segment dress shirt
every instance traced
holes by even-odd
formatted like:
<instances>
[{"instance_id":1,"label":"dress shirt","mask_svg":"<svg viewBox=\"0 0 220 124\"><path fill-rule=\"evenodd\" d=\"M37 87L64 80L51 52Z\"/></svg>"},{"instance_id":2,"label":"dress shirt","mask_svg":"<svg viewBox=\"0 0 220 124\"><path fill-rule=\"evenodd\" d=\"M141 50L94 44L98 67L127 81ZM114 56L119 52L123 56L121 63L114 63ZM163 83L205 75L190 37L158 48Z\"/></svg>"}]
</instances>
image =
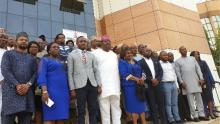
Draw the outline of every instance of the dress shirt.
<instances>
[{"instance_id":1,"label":"dress shirt","mask_svg":"<svg viewBox=\"0 0 220 124\"><path fill-rule=\"evenodd\" d=\"M154 63L153 65L153 60L151 58L147 59L149 58L145 58L144 57L145 61L149 67L152 75L152 78L155 79L155 74L156 76L155 72Z\"/></svg>"},{"instance_id":2,"label":"dress shirt","mask_svg":"<svg viewBox=\"0 0 220 124\"><path fill-rule=\"evenodd\" d=\"M175 81L175 77L176 77L175 71L171 63L167 62L164 62L160 60L160 63L163 70L163 74L162 81L163 82Z\"/></svg>"}]
</instances>

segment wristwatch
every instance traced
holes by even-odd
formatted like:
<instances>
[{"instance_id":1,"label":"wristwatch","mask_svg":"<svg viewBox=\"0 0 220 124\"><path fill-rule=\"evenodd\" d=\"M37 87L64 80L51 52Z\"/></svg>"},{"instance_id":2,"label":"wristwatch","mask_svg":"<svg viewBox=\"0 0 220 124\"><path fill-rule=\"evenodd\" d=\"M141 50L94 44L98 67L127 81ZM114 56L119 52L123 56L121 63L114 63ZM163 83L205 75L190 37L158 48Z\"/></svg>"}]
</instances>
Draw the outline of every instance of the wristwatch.
<instances>
[{"instance_id":1,"label":"wristwatch","mask_svg":"<svg viewBox=\"0 0 220 124\"><path fill-rule=\"evenodd\" d=\"M42 94L44 94L48 93L46 89L45 91L42 92Z\"/></svg>"},{"instance_id":2,"label":"wristwatch","mask_svg":"<svg viewBox=\"0 0 220 124\"><path fill-rule=\"evenodd\" d=\"M32 86L32 83L30 82L26 83L30 86Z\"/></svg>"}]
</instances>

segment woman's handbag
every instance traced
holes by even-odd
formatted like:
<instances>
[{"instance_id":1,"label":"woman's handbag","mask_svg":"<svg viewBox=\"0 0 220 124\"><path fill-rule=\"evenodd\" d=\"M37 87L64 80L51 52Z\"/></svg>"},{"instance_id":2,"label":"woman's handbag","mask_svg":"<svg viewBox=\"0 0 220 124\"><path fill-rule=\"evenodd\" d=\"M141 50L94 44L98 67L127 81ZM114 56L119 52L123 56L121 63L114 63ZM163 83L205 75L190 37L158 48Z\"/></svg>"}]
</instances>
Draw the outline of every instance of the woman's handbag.
<instances>
[{"instance_id":1,"label":"woman's handbag","mask_svg":"<svg viewBox=\"0 0 220 124\"><path fill-rule=\"evenodd\" d=\"M144 101L146 100L145 92L145 88L144 84L136 84L136 94L139 100Z\"/></svg>"}]
</instances>

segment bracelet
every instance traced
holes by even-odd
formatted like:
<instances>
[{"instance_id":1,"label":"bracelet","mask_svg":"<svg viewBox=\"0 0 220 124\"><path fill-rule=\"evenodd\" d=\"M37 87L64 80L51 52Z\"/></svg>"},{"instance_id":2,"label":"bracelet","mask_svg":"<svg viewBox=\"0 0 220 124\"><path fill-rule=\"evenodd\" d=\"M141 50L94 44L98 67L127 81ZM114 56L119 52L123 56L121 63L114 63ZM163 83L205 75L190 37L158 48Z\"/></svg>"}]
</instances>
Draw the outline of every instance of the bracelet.
<instances>
[{"instance_id":1,"label":"bracelet","mask_svg":"<svg viewBox=\"0 0 220 124\"><path fill-rule=\"evenodd\" d=\"M48 93L47 89L46 91L41 92L44 94Z\"/></svg>"}]
</instances>

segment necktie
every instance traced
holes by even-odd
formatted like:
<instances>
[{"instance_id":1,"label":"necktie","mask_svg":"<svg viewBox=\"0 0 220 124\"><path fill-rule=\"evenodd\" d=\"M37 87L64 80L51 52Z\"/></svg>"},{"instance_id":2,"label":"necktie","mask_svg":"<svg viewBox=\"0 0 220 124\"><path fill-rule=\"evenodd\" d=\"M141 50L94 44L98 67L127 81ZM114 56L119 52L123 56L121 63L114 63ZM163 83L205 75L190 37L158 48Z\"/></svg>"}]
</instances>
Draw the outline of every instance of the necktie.
<instances>
[{"instance_id":1,"label":"necktie","mask_svg":"<svg viewBox=\"0 0 220 124\"><path fill-rule=\"evenodd\" d=\"M82 60L85 65L86 62L86 54L85 56L86 51L82 51Z\"/></svg>"}]
</instances>

